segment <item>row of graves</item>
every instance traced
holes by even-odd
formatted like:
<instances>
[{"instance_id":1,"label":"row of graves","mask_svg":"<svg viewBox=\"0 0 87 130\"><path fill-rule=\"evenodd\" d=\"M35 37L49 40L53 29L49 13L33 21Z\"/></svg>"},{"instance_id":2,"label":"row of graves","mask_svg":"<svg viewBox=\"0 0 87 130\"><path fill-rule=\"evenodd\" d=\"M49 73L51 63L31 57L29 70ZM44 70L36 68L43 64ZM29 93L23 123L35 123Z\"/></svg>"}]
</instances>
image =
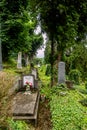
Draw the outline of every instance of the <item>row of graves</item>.
<instances>
[{"instance_id":1,"label":"row of graves","mask_svg":"<svg viewBox=\"0 0 87 130\"><path fill-rule=\"evenodd\" d=\"M34 120L35 122L35 126L37 126L38 110L39 106L40 96L38 85L38 76L37 69L33 69L31 74L26 75L22 75L21 78L21 80L19 80L19 89L13 100L12 111L14 121L15 120Z\"/></svg>"}]
</instances>

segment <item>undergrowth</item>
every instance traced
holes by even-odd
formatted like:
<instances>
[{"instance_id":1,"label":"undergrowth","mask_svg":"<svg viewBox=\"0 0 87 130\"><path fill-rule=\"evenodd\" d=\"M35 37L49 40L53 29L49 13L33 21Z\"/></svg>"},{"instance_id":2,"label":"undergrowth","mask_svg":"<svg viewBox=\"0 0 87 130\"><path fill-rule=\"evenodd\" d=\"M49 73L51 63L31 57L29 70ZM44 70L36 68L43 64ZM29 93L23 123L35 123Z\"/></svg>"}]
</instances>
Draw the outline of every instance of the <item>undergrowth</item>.
<instances>
[{"instance_id":1,"label":"undergrowth","mask_svg":"<svg viewBox=\"0 0 87 130\"><path fill-rule=\"evenodd\" d=\"M51 88L50 89L49 83L50 83L48 79L46 79L50 77L46 77L45 72L45 67L43 66L40 70L40 72L39 70L41 76L40 77L42 81L43 83L44 81L44 85L41 88L41 94L44 94L49 100L50 109L51 115L52 126L52 130L87 130L87 107L83 106L79 101L87 97L87 95L83 96L85 95L80 91L82 90L86 91L85 90L84 84L77 86L73 86L77 89L71 90L67 89L69 88L64 87L54 86Z\"/></svg>"}]
</instances>

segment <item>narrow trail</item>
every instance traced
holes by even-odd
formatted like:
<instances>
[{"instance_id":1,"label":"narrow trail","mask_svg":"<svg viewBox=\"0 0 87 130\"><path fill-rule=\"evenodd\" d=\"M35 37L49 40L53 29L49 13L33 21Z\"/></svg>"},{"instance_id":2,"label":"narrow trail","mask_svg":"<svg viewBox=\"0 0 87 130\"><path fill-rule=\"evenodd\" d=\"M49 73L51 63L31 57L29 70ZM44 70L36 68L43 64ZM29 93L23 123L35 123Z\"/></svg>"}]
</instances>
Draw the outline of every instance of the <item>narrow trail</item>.
<instances>
[{"instance_id":1,"label":"narrow trail","mask_svg":"<svg viewBox=\"0 0 87 130\"><path fill-rule=\"evenodd\" d=\"M42 102L40 101L39 111L38 120L38 125L36 129L34 130L51 130L51 123L50 116L51 116L49 107L47 98L44 102Z\"/></svg>"}]
</instances>

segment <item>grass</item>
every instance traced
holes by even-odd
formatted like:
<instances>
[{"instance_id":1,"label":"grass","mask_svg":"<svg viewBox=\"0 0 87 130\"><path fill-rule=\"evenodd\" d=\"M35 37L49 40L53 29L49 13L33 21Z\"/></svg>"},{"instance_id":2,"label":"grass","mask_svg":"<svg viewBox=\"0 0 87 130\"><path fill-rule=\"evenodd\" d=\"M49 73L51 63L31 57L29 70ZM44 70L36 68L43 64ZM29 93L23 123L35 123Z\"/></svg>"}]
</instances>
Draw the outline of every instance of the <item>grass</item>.
<instances>
[{"instance_id":1,"label":"grass","mask_svg":"<svg viewBox=\"0 0 87 130\"><path fill-rule=\"evenodd\" d=\"M49 83L50 85L50 77L46 76L45 74L46 66L41 66L43 67L39 68L39 77L42 83L41 85L40 83L40 90L41 94L44 94L49 100L50 109L51 113L52 129L53 130L87 130L87 107L82 105L80 102L80 101L85 99L87 98L87 94L85 94L81 92L86 90L84 84L79 85L74 87L77 89L73 90L59 88L58 86L53 86L53 88L50 88ZM15 75L16 76L20 75L18 74L14 71L16 69L14 69L10 68L12 69L7 69L2 72L0 72L0 126L4 127L2 130L6 129L5 126L7 126L8 125L7 118L10 117L10 113L9 108L11 107L10 105L12 97L11 98L8 94L8 92L12 85L15 79ZM23 124L20 122L21 125L19 127L18 124L20 123L16 122L16 123L11 120L13 124L15 126L12 127L15 127L16 126L21 128ZM31 130L35 129L31 126L30 129ZM61 93L66 93L63 95L61 95ZM8 124L11 126L12 124ZM13 94L12 96L14 96ZM28 70L27 71L28 73Z\"/></svg>"},{"instance_id":2,"label":"grass","mask_svg":"<svg viewBox=\"0 0 87 130\"><path fill-rule=\"evenodd\" d=\"M87 98L87 94L85 94L81 92L86 90L84 84L82 84L73 87L75 87L75 90L71 90L67 89L58 88L58 86L53 86L53 88L48 88L50 87L46 85L50 83L48 79L49 78L50 80L50 77L46 77L45 74L45 68L44 66L40 69L39 73L40 71L40 77L43 83L44 83L44 87L41 88L41 93L42 93L47 96L46 97L50 99L49 106L50 104L51 117L52 125L52 127L53 125L52 130L87 130L87 107L82 105L79 101ZM65 95L61 95L60 93L66 93Z\"/></svg>"},{"instance_id":3,"label":"grass","mask_svg":"<svg viewBox=\"0 0 87 130\"><path fill-rule=\"evenodd\" d=\"M12 118L11 110L11 106L12 100L14 97L16 93L15 92L11 95L10 96L9 91L12 87L17 76L19 76L19 74L15 72L15 69L11 68L8 69L3 69L3 71L0 71L0 130L10 130L12 129L9 127L12 125L11 123L13 123L13 126L14 129L11 130L13 130L17 130L18 129L15 129L15 127L19 129L18 130L23 130L21 128L26 124L23 122L24 123L20 122L12 122L11 118ZM10 123L8 121L8 117L10 117ZM27 130L31 130L30 128L28 129L24 129ZM33 128L31 129L33 130Z\"/></svg>"},{"instance_id":4,"label":"grass","mask_svg":"<svg viewBox=\"0 0 87 130\"><path fill-rule=\"evenodd\" d=\"M76 90L72 90L74 91L68 91L66 96L59 96L54 94L52 97L52 100L50 101L50 105L52 116L53 130L86 130L87 128L87 114L86 116L87 112L87 108L82 106L79 102L80 98L81 100L82 98Z\"/></svg>"}]
</instances>

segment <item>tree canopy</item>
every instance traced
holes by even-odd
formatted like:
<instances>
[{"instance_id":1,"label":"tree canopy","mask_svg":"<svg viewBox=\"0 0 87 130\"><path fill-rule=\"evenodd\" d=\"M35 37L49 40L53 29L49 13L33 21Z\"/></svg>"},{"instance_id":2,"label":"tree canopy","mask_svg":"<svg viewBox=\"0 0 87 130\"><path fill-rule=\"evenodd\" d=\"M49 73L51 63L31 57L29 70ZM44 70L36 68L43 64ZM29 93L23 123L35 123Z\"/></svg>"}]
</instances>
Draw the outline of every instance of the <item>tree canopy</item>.
<instances>
[{"instance_id":1,"label":"tree canopy","mask_svg":"<svg viewBox=\"0 0 87 130\"><path fill-rule=\"evenodd\" d=\"M82 39L84 39L86 38L87 30L87 1L81 0L46 0L41 0L43 1L38 0L34 0L33 2L30 0L32 6L32 10L34 10L34 11L38 9L39 13L39 19L41 22L42 31L46 31L48 35L51 45L51 66L52 74L53 76L53 72L54 56L54 47L57 46L56 49L57 54L58 52L58 57L60 57L56 59L60 60L64 55L64 51L65 53L66 48L72 47L75 44L81 43Z\"/></svg>"},{"instance_id":2,"label":"tree canopy","mask_svg":"<svg viewBox=\"0 0 87 130\"><path fill-rule=\"evenodd\" d=\"M7 60L9 56L13 54L19 52L17 51L22 51L23 53L27 53L29 56L34 55L35 55L37 50L43 42L41 41L43 40L41 34L36 35L34 32L35 29L37 25L37 18L34 17L34 13L33 15L27 8L29 4L28 0L27 0L24 2L20 0L16 1L12 0L13 1L2 0L1 3L1 10L2 14L0 14L1 18L1 25L2 29L1 34L2 42L2 46L3 60Z\"/></svg>"}]
</instances>

